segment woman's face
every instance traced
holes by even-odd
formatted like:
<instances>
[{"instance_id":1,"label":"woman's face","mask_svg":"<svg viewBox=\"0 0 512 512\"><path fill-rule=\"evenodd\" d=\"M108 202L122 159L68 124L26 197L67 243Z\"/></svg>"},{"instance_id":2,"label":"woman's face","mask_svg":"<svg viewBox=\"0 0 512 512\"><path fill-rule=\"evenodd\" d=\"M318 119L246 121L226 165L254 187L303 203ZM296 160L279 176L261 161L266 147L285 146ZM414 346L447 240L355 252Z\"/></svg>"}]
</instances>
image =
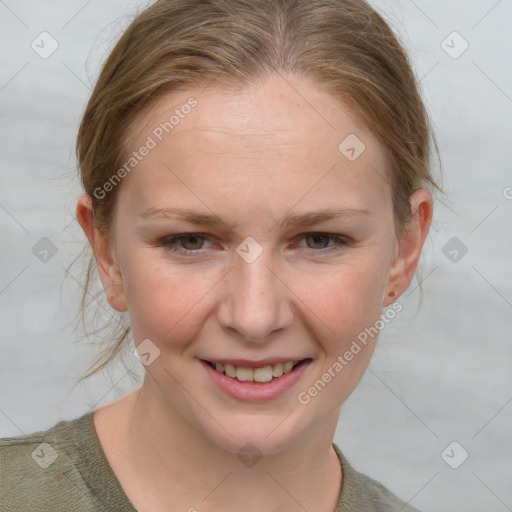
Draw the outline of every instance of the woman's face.
<instances>
[{"instance_id":1,"label":"woman's face","mask_svg":"<svg viewBox=\"0 0 512 512\"><path fill-rule=\"evenodd\" d=\"M345 106L303 79L274 75L264 84L237 90L212 85L204 91L191 89L163 97L132 126L125 176L120 186L114 228L113 262L108 271L111 277L119 270L120 283L108 298L116 309L129 311L134 338L146 370L145 384L171 414L182 418L222 448L235 451L250 441L263 453L273 453L312 433L318 426L336 424L340 405L351 393L367 367L377 338L368 335L357 351L352 342L377 324L383 307L389 305L390 277L400 258L384 152L370 132L355 120ZM261 384L218 374L205 361L234 364L238 377L273 381ZM308 361L279 379L268 372L283 372L275 362ZM236 368L269 366L258 372Z\"/></svg>"}]
</instances>

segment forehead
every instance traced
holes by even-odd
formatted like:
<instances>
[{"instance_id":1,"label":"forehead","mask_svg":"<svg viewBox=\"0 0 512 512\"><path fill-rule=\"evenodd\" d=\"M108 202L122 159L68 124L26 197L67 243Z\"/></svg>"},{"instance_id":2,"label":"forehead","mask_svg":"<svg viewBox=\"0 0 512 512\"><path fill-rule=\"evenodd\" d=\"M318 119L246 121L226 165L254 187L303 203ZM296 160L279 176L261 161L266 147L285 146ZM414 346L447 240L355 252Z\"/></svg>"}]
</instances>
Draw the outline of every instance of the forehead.
<instances>
[{"instance_id":1,"label":"forehead","mask_svg":"<svg viewBox=\"0 0 512 512\"><path fill-rule=\"evenodd\" d=\"M181 89L159 96L147 106L134 122L129 131L128 144L136 142L137 136L144 132L151 133L162 123L171 122L163 136L172 134L173 138L183 136L190 130L196 131L212 128L236 135L266 135L274 137L284 131L297 133L314 132L323 137L329 134L335 138L341 138L348 129L355 131L360 138L373 138L371 132L354 114L347 103L327 92L317 84L294 75L283 75L274 73L264 80L246 85L222 83L216 83L201 87ZM193 97L197 106L189 109Z\"/></svg>"},{"instance_id":2,"label":"forehead","mask_svg":"<svg viewBox=\"0 0 512 512\"><path fill-rule=\"evenodd\" d=\"M164 201L164 195L176 193L188 185L189 190L201 191L203 195L221 191L232 199L252 191L260 199L271 200L270 192L294 200L307 193L311 199L339 192L340 198L352 195L352 202L382 199L382 191L388 188L385 152L368 128L357 119L346 105L316 85L300 77L275 75L259 83L236 88L219 84L177 91L158 98L133 124L129 132L126 157L147 145L152 147L129 175L130 193L147 202Z\"/></svg>"}]
</instances>

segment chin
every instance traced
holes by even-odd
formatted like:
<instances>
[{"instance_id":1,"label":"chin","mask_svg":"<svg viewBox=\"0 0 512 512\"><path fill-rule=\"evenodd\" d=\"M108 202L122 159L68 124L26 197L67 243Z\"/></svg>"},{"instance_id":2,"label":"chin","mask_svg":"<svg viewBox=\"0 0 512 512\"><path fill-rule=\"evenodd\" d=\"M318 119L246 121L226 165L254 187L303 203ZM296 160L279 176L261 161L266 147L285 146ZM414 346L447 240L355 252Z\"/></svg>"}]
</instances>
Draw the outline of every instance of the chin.
<instances>
[{"instance_id":1,"label":"chin","mask_svg":"<svg viewBox=\"0 0 512 512\"><path fill-rule=\"evenodd\" d=\"M284 451L297 441L303 434L304 422L297 423L297 419L293 419L293 414L282 414L262 416L258 417L255 413L246 415L238 414L220 426L216 423L207 425L203 425L202 429L211 442L223 449L239 456L247 452L254 451L256 455L271 455Z\"/></svg>"}]
</instances>

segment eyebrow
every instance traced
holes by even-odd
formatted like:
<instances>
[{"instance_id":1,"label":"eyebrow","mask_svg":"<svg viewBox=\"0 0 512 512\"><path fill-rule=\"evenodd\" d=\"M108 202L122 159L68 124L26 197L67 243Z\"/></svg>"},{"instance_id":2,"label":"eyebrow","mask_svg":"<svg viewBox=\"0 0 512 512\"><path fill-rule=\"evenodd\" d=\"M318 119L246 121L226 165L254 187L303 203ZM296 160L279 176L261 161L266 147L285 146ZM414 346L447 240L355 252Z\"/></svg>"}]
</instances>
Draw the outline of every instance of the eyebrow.
<instances>
[{"instance_id":1,"label":"eyebrow","mask_svg":"<svg viewBox=\"0 0 512 512\"><path fill-rule=\"evenodd\" d=\"M283 227L298 226L302 227L309 226L334 219L346 217L367 216L373 216L372 212L366 209L346 208L329 208L322 210L298 214L286 215L280 223ZM142 212L138 217L145 218L154 218L175 219L198 225L212 226L221 224L228 225L221 218L214 214L207 214L200 212L174 207L172 208L150 208ZM235 228L237 224L231 227Z\"/></svg>"}]
</instances>

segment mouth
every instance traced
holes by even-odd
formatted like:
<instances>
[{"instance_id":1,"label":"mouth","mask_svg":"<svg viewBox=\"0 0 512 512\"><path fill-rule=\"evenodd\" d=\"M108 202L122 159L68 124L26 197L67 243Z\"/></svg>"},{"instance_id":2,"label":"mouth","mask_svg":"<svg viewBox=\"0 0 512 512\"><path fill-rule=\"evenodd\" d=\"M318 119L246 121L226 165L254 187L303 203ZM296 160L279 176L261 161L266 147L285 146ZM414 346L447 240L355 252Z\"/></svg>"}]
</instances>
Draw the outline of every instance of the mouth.
<instances>
[{"instance_id":1,"label":"mouth","mask_svg":"<svg viewBox=\"0 0 512 512\"><path fill-rule=\"evenodd\" d=\"M311 357L306 359L274 363L258 367L240 366L228 363L219 362L215 362L207 360L201 360L218 373L237 381L241 382L268 383L276 380L287 374L294 372L300 366L307 364L312 361Z\"/></svg>"},{"instance_id":2,"label":"mouth","mask_svg":"<svg viewBox=\"0 0 512 512\"><path fill-rule=\"evenodd\" d=\"M198 359L211 383L224 394L239 401L259 403L275 399L293 389L303 378L313 361L312 357L306 359L286 361L269 360L256 362L245 360L236 360L214 361ZM237 362L240 366L233 364Z\"/></svg>"}]
</instances>

